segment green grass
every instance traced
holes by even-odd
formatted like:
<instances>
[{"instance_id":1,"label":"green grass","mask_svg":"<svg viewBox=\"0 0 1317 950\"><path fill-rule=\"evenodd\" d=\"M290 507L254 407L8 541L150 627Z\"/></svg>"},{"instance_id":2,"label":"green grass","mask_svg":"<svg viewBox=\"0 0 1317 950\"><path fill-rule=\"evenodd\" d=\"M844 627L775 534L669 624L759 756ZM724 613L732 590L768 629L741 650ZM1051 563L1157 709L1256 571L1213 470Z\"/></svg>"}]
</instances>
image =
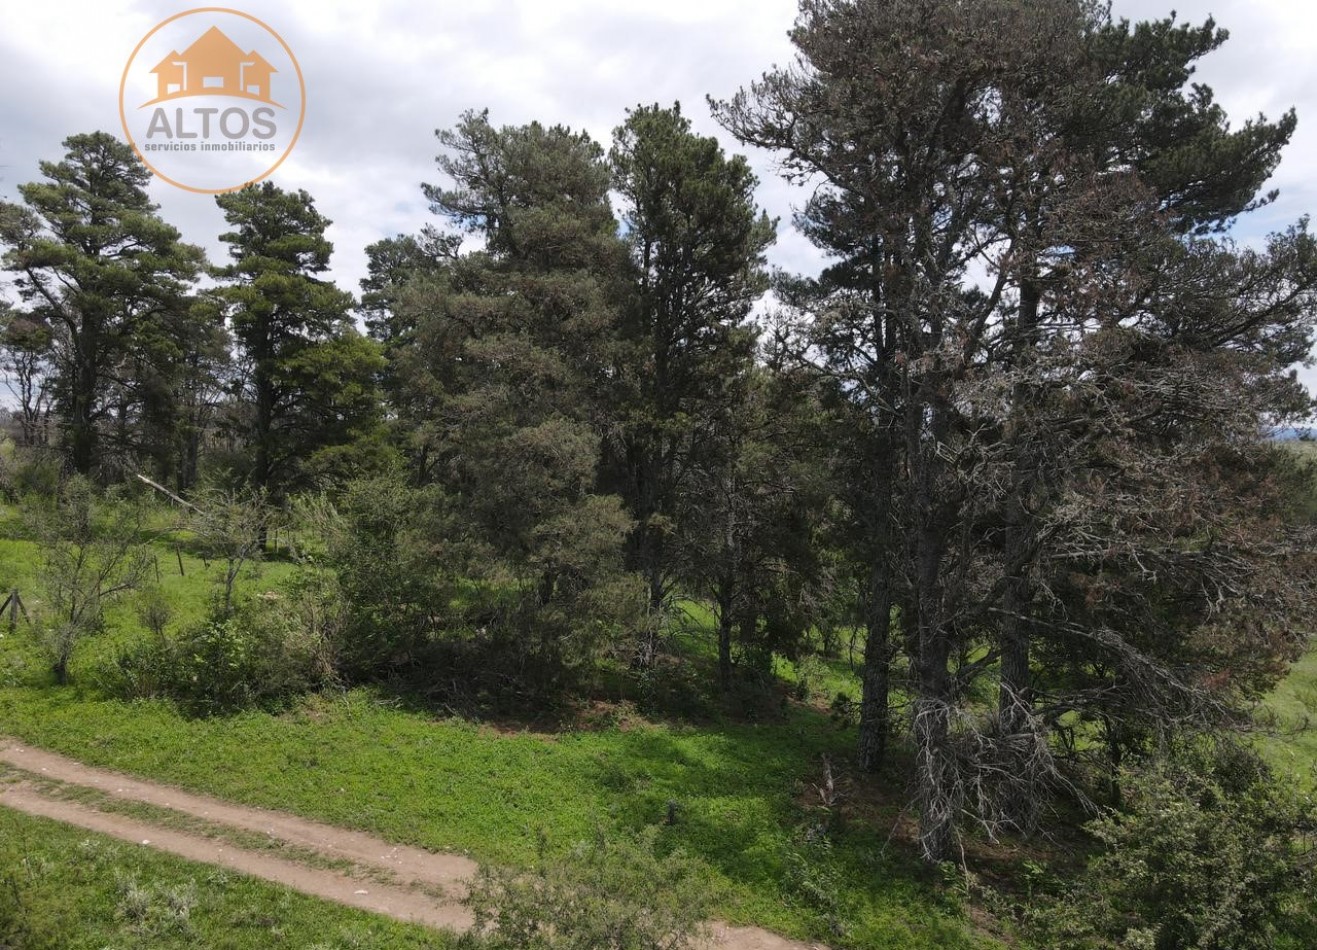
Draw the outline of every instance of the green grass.
<instances>
[{"instance_id":1,"label":"green grass","mask_svg":"<svg viewBox=\"0 0 1317 950\"><path fill-rule=\"evenodd\" d=\"M664 828L663 843L684 848L702 861L722 913L735 922L755 923L793 935L826 938L828 911L850 924L852 947L966 947L975 945L963 916L914 875L898 855L878 856L882 830L860 825L841 834L830 856L812 857L793 837L809 816L796 797L806 798L823 750L844 762L853 738L818 715L799 709L780 724L702 729L654 726L552 735L504 732L399 709L364 691L310 702L278 718L254 712L226 719L184 720L164 703L124 703L73 690L11 688L0 695L0 721L25 740L89 761L262 806L283 809L425 847L468 852L481 861L528 865L542 833L554 850L588 837L598 824L635 828L664 820L669 800L677 802L677 824ZM810 874L839 886L837 907L817 907L807 897Z\"/></svg>"},{"instance_id":2,"label":"green grass","mask_svg":"<svg viewBox=\"0 0 1317 950\"><path fill-rule=\"evenodd\" d=\"M389 694L367 691L311 698L280 716L253 712L227 718L189 719L166 701L122 702L103 693L98 672L142 628L131 599L114 607L104 635L81 645L73 658L71 687L55 689L28 627L0 640L0 731L76 758L254 805L281 809L423 847L469 853L479 860L514 866L529 866L541 837L559 852L592 835L597 827L631 830L664 821L673 802L677 823L663 827L663 846L683 848L698 858L721 917L838 945L834 923L846 931L845 945L857 948L966 948L993 944L976 934L961 908L897 846L883 847L896 812L877 814L871 806L853 809L828 850L804 844L805 830L822 818L812 786L822 780L822 756L828 756L842 785L856 776L850 764L855 732L808 705L776 703L765 723L664 724L645 721L626 703L608 708L593 728L549 733L446 719ZM171 538L159 544L162 592L173 609L172 630L202 619L219 569L184 553L185 576L179 576ZM35 544L12 538L0 541L0 585L34 591ZM842 662L811 671L823 704L853 680ZM294 568L275 561L242 582L248 594L275 587ZM706 650L697 617L687 630L685 650ZM894 801L904 790L891 778ZM789 665L782 670L789 680L799 673Z\"/></svg>"},{"instance_id":3,"label":"green grass","mask_svg":"<svg viewBox=\"0 0 1317 950\"><path fill-rule=\"evenodd\" d=\"M1262 746L1267 758L1278 771L1290 776L1308 788L1317 788L1317 650L1314 650L1292 668L1289 674L1268 700L1267 708L1275 714L1279 735L1263 739Z\"/></svg>"},{"instance_id":4,"label":"green grass","mask_svg":"<svg viewBox=\"0 0 1317 950\"><path fill-rule=\"evenodd\" d=\"M57 823L0 808L0 944L35 950L95 950L112 947L164 950L266 950L270 948L397 948L438 949L455 946L455 940L443 934L321 901L244 875L180 859Z\"/></svg>"},{"instance_id":5,"label":"green grass","mask_svg":"<svg viewBox=\"0 0 1317 950\"><path fill-rule=\"evenodd\" d=\"M480 861L527 867L541 838L559 852L603 827L630 830L663 822L672 804L677 821L661 827L663 847L681 847L696 857L722 917L858 950L981 947L997 945L969 922L961 905L898 846L884 844L906 793L895 770L861 792L853 763L854 729L827 716L826 707L839 692L857 700L858 684L847 657L796 663L776 659L773 672L790 692L813 703L783 703L757 725L704 714L699 724L648 721L625 702L607 706L590 728L550 732L447 718L390 693L363 690L309 698L282 715L252 712L226 718L189 719L165 701L118 701L99 690L97 670L142 631L133 602L115 606L105 635L80 647L73 664L74 686L55 690L26 627L0 641L0 731L86 761L260 806L280 809L428 848L467 852ZM187 553L185 536L169 535L159 542L160 584L177 630L204 617L218 569ZM821 781L823 756L829 757L842 789L856 794L842 803L843 824L826 849L807 844L805 832L824 817L813 786ZM1300 664L1275 695L1272 706L1287 723L1317 709L1316 654ZM691 602L673 632L673 646L694 665L708 665L714 656L708 608ZM14 537L0 541L0 586L34 590L35 544ZM1303 773L1317 763L1317 737L1312 732L1268 743L1268 754L1287 771ZM241 581L247 594L271 589L294 570L288 563L272 562ZM182 545L185 576L179 576L174 544Z\"/></svg>"},{"instance_id":6,"label":"green grass","mask_svg":"<svg viewBox=\"0 0 1317 950\"><path fill-rule=\"evenodd\" d=\"M203 621L218 590L224 568L221 563L207 562L190 548L187 532L174 530L171 512L160 510L154 515L149 536L153 538L154 567L146 581L158 591L169 608L168 629L175 632ZM16 588L34 621L41 622L42 596L37 580L40 552L39 544L24 537L23 523L14 509L0 506L0 601ZM111 602L106 610L106 630L102 635L78 645L73 666L87 675L111 659L123 645L141 635L142 627L138 609L145 596L143 592L132 592ZM42 660L23 633L31 628L20 623L17 646L8 631L7 618L0 618L0 644L9 636L12 649L0 653L0 685L13 681L17 675L35 676ZM270 560L249 565L240 577L239 588L252 594L271 589L289 578L296 568L285 560Z\"/></svg>"}]
</instances>

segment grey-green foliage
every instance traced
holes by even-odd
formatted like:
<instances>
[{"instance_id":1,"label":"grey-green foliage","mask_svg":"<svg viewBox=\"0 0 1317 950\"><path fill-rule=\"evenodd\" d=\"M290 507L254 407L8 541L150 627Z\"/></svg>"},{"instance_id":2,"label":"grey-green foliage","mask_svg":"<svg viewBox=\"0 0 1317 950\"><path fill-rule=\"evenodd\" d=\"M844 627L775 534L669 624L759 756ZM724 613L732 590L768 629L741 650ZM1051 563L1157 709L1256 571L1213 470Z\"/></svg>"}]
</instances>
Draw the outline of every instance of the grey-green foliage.
<instances>
[{"instance_id":1,"label":"grey-green foliage","mask_svg":"<svg viewBox=\"0 0 1317 950\"><path fill-rule=\"evenodd\" d=\"M1317 881L1317 808L1312 800L1270 772L1253 753L1229 747L1212 754L1195 750L1125 777L1127 810L1109 811L1088 825L1102 847L1083 875L1063 897L1038 902L1029 913L1035 937L1041 947L1064 948L1134 947L1149 950L1263 950L1317 946L1317 904L1312 900Z\"/></svg>"},{"instance_id":2,"label":"grey-green foliage","mask_svg":"<svg viewBox=\"0 0 1317 950\"><path fill-rule=\"evenodd\" d=\"M791 37L800 55L715 110L741 141L777 150L786 177L812 186L799 225L830 261L818 279L780 287L780 297L804 314L794 353L832 383L846 421L836 457L851 518L848 546L864 576L868 642L860 732L861 767L872 771L882 760L890 724L890 657L905 648L923 852L931 862L951 857L963 818L973 813L990 829L1031 827L1046 786L1060 780L1048 741L1059 708L1121 723L1133 735L1232 710L1259 659L1280 670L1310 609L1304 553L1265 520L1263 463L1244 448L1266 418L1295 411L1288 365L1310 347L1317 274L1312 238L1300 224L1254 254L1209 236L1267 197L1255 195L1294 129L1292 117L1231 129L1205 86L1188 83L1195 61L1225 39L1210 21L1202 29L1114 21L1107 6L1061 0L890 3L883 0L805 0ZM999 685L999 718L981 727L958 712L973 700L976 678ZM1212 629L1224 606L1240 611L1224 632ZM1064 684L1038 676L1077 666ZM1282 563L1294 585L1264 577ZM1179 671L1227 669L1226 675L1183 677ZM993 660L964 662L981 649Z\"/></svg>"},{"instance_id":3,"label":"grey-green foliage","mask_svg":"<svg viewBox=\"0 0 1317 950\"><path fill-rule=\"evenodd\" d=\"M245 566L250 564L254 568L263 556L265 539L276 513L262 489L228 489L210 488L194 494L195 502L189 513L188 521L204 557L218 561L223 570L216 575L222 618L232 614L234 587Z\"/></svg>"},{"instance_id":4,"label":"grey-green foliage","mask_svg":"<svg viewBox=\"0 0 1317 950\"><path fill-rule=\"evenodd\" d=\"M472 883L466 903L474 913L476 938L469 941L489 950L686 950L700 945L711 897L694 861L679 850L663 855L658 848L658 828L650 828L636 836L605 837L601 831L592 842L578 844L566 857L541 854L536 869L526 874L483 867Z\"/></svg>"},{"instance_id":5,"label":"grey-green foliage","mask_svg":"<svg viewBox=\"0 0 1317 950\"><path fill-rule=\"evenodd\" d=\"M194 881L190 880L178 884L142 883L134 876L115 874L118 894L115 910L116 919L137 936L150 939L172 936L188 937L193 934L191 914L197 903L197 889Z\"/></svg>"},{"instance_id":6,"label":"grey-green foliage","mask_svg":"<svg viewBox=\"0 0 1317 950\"><path fill-rule=\"evenodd\" d=\"M301 499L299 516L325 543L324 558L333 571L344 605L344 622L336 638L335 651L340 673L350 680L358 681L393 675L413 667L422 660L438 617L442 619L453 596L452 583L441 566L447 558L439 538L445 536L444 497L434 486L413 487L397 472L350 482L335 501L322 497Z\"/></svg>"},{"instance_id":7,"label":"grey-green foliage","mask_svg":"<svg viewBox=\"0 0 1317 950\"><path fill-rule=\"evenodd\" d=\"M84 477L75 476L62 484L56 497L32 501L28 514L41 547L38 580L42 600L36 621L41 639L58 683L67 682L70 661L77 645L103 630L105 608L124 594L141 586L153 559L140 539L145 513L142 504L114 493L103 498Z\"/></svg>"}]
</instances>

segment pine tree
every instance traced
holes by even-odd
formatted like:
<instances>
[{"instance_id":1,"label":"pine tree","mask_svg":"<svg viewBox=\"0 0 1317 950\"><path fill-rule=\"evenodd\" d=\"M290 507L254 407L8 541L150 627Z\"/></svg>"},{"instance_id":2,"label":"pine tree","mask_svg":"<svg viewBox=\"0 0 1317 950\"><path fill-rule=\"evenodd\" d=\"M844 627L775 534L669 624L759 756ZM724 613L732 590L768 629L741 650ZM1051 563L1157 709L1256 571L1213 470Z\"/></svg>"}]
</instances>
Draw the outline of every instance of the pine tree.
<instances>
[{"instance_id":1,"label":"pine tree","mask_svg":"<svg viewBox=\"0 0 1317 950\"><path fill-rule=\"evenodd\" d=\"M453 224L483 237L484 248L457 257L411 283L401 295L418 342L407 385L426 393L431 409L424 435L433 473L450 499L462 536L451 569L492 582L512 580L512 605L493 606L497 621L486 627L524 657L535 658L534 674L553 677L564 667L593 658L599 648L629 630L637 600L632 582L622 571L622 544L632 525L619 499L599 489L602 446L608 422L607 397L617 373L620 314L626 290L627 255L608 201L609 175L600 147L584 134L538 124L495 129L484 114L468 113L454 130L438 133L445 152L437 159L448 185L424 187L433 209Z\"/></svg>"},{"instance_id":2,"label":"pine tree","mask_svg":"<svg viewBox=\"0 0 1317 950\"><path fill-rule=\"evenodd\" d=\"M104 132L66 138L64 160L39 164L45 180L19 186L23 204L0 204L0 244L5 245L4 267L17 275L16 285L34 321L49 328L56 413L69 466L78 473L110 475L115 463L103 450L119 448L129 457L117 464L130 465L139 453L140 436L149 431L152 395L136 385L135 371L146 363L159 368L160 350L193 331L188 322L188 290L205 261L200 249L180 241L178 231L161 219L145 191L151 175L129 147Z\"/></svg>"},{"instance_id":3,"label":"pine tree","mask_svg":"<svg viewBox=\"0 0 1317 950\"><path fill-rule=\"evenodd\" d=\"M932 861L949 855L963 814L974 813L990 830L1024 826L1044 784L1058 775L1046 734L1068 711L1131 722L1135 706L1161 729L1225 724L1257 667L1282 665L1310 603L1303 565L1283 584L1263 551L1290 548L1266 513L1276 504L1257 436L1262 421L1294 403L1285 367L1308 347L1313 299L1312 242L1300 228L1253 256L1210 238L1230 217L1251 208L1293 124L1258 121L1232 133L1203 88L1181 92L1193 60L1221 41L1214 28L1113 24L1103 11L1066 0L1031 5L807 0L793 38L802 55L796 69L774 71L719 111L743 140L779 150L789 175L824 181L802 214L804 230L835 262L818 281L793 287L794 302L812 317L800 349L852 408L850 503L870 569L861 762L873 768L883 755L890 621L908 658L923 852ZM1222 652L1221 611L1241 619L1255 603L1246 580L1263 578L1274 605L1265 624L1238 627L1250 646ZM1044 700L1033 688L1038 671L1029 645L1074 658L1075 678ZM999 710L988 717L968 700L985 676L999 682Z\"/></svg>"},{"instance_id":4,"label":"pine tree","mask_svg":"<svg viewBox=\"0 0 1317 950\"><path fill-rule=\"evenodd\" d=\"M351 320L352 296L320 277L328 268L333 247L324 234L331 223L318 212L306 191L286 192L267 182L216 197L231 229L220 238L231 246L232 263L215 271L223 285L217 294L226 303L242 369L241 395L250 401L250 414L239 423L251 448L250 481L277 501L313 477L326 453L345 452L357 439L375 440L381 420L376 381L384 365L375 345L358 334Z\"/></svg>"},{"instance_id":5,"label":"pine tree","mask_svg":"<svg viewBox=\"0 0 1317 950\"><path fill-rule=\"evenodd\" d=\"M682 534L695 527L686 499L692 485L731 454L718 438L744 395L754 356L754 333L747 321L752 308L767 288L763 254L774 238L774 223L755 207L753 192L757 182L743 157L726 158L716 139L696 135L677 105L665 110L656 105L634 109L616 133L611 156L615 186L624 201L624 233L630 248L637 281L635 300L627 312L624 331L629 348L615 408L621 432L612 462L621 493L638 525L631 541L631 561L647 579L651 609L658 612L680 571L672 552L683 545Z\"/></svg>"}]
</instances>

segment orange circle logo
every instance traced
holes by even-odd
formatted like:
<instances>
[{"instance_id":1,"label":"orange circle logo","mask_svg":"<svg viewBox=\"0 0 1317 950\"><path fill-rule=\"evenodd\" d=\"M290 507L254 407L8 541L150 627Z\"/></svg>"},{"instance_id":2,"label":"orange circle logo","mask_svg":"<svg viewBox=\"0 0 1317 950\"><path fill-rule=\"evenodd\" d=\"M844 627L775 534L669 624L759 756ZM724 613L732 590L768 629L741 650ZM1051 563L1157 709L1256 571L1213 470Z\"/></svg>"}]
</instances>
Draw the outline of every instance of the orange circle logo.
<instances>
[{"instance_id":1,"label":"orange circle logo","mask_svg":"<svg viewBox=\"0 0 1317 950\"><path fill-rule=\"evenodd\" d=\"M258 18L230 8L206 7L178 13L162 21L141 39L125 66L119 93L120 116L127 138L143 162L162 180L193 193L215 194L233 191L268 177L283 163L299 138L305 117L305 82L295 55L282 37Z\"/></svg>"}]
</instances>

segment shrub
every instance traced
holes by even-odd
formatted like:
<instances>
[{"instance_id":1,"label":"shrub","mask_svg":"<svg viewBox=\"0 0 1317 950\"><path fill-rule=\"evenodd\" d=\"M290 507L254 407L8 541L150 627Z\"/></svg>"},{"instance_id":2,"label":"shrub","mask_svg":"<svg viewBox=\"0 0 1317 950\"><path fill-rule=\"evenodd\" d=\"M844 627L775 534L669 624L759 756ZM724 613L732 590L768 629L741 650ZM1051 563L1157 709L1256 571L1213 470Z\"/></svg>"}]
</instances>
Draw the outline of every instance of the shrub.
<instances>
[{"instance_id":1,"label":"shrub","mask_svg":"<svg viewBox=\"0 0 1317 950\"><path fill-rule=\"evenodd\" d=\"M102 631L106 606L143 583L151 560L149 550L139 542L145 515L143 506L114 492L101 497L85 478L75 477L62 484L58 496L30 507L27 513L42 547L37 577L46 603L36 626L57 682L64 685L69 675L69 665L77 645Z\"/></svg>"},{"instance_id":2,"label":"shrub","mask_svg":"<svg viewBox=\"0 0 1317 950\"><path fill-rule=\"evenodd\" d=\"M326 594L318 577L300 576L280 590L241 604L227 617L219 606L209 619L174 638L156 636L139 642L121 652L106 677L108 688L128 698L169 697L195 715L227 714L251 707L278 709L296 697L333 682L334 671L327 629L337 611L332 593Z\"/></svg>"},{"instance_id":3,"label":"shrub","mask_svg":"<svg viewBox=\"0 0 1317 950\"><path fill-rule=\"evenodd\" d=\"M171 936L187 937L195 933L190 916L197 903L196 887L193 880L168 886L159 884L141 884L135 878L116 875L117 895L115 917L136 935L149 938L163 938Z\"/></svg>"},{"instance_id":4,"label":"shrub","mask_svg":"<svg viewBox=\"0 0 1317 950\"><path fill-rule=\"evenodd\" d=\"M396 679L462 705L469 702L540 711L566 693L607 654L631 656L631 634L643 623L644 585L637 577L616 572L613 543L628 523L613 501L581 504L573 517L539 523L532 539L543 558L518 565L501 558L455 519L453 499L437 487L413 488L400 472L352 482L332 503L326 498L301 500L301 515L324 541L324 559L334 569L346 606L345 621L335 645L344 675L357 683Z\"/></svg>"},{"instance_id":5,"label":"shrub","mask_svg":"<svg viewBox=\"0 0 1317 950\"><path fill-rule=\"evenodd\" d=\"M277 707L296 695L309 691L315 684L310 674L311 664L292 632L270 617L253 616L250 610L226 619L211 619L191 630L175 644L175 668L170 684L171 695L192 711L201 714L223 714L255 706L267 708Z\"/></svg>"},{"instance_id":6,"label":"shrub","mask_svg":"<svg viewBox=\"0 0 1317 950\"><path fill-rule=\"evenodd\" d=\"M832 859L833 845L823 824L812 824L798 831L784 853L783 896L787 901L822 914L827 920L835 923L842 907L840 895L845 891L842 871Z\"/></svg>"},{"instance_id":7,"label":"shrub","mask_svg":"<svg viewBox=\"0 0 1317 950\"><path fill-rule=\"evenodd\" d=\"M153 699L170 697L173 693L178 666L177 650L173 641L165 635L152 633L149 637L134 641L117 652L113 661L100 671L99 684L109 692L126 699Z\"/></svg>"},{"instance_id":8,"label":"shrub","mask_svg":"<svg viewBox=\"0 0 1317 950\"><path fill-rule=\"evenodd\" d=\"M374 680L416 665L435 626L434 619L451 597L440 572L441 551L426 539L431 532L429 522L439 505L435 490L411 488L399 473L351 482L333 506L325 499L304 501L301 514L325 540L327 562L334 568L346 607L344 622L335 643L345 674L357 680Z\"/></svg>"},{"instance_id":9,"label":"shrub","mask_svg":"<svg viewBox=\"0 0 1317 950\"><path fill-rule=\"evenodd\" d=\"M578 845L566 858L547 859L542 845L537 869L528 874L482 868L472 883L466 902L475 915L474 937L466 942L495 950L680 950L695 947L704 936L703 922L711 901L708 889L697 873L697 865L680 851L661 856L656 847L658 828L650 828L636 836L605 839L601 832L591 843Z\"/></svg>"},{"instance_id":10,"label":"shrub","mask_svg":"<svg viewBox=\"0 0 1317 950\"><path fill-rule=\"evenodd\" d=\"M38 447L20 447L9 445L6 452L0 453L0 496L10 503L17 503L33 497L42 498L53 498L59 493L61 482L61 459L56 451Z\"/></svg>"},{"instance_id":11,"label":"shrub","mask_svg":"<svg viewBox=\"0 0 1317 950\"><path fill-rule=\"evenodd\" d=\"M1192 751L1126 776L1127 810L1103 815L1088 826L1103 848L1068 895L1036 905L1029 917L1043 946L1075 948L1121 946L1163 950L1257 950L1281 946L1314 946L1317 939L1317 909L1312 898L1317 881L1317 857L1312 836L1317 827L1317 812L1311 799L1278 782L1253 752L1225 746L1212 752Z\"/></svg>"}]
</instances>

